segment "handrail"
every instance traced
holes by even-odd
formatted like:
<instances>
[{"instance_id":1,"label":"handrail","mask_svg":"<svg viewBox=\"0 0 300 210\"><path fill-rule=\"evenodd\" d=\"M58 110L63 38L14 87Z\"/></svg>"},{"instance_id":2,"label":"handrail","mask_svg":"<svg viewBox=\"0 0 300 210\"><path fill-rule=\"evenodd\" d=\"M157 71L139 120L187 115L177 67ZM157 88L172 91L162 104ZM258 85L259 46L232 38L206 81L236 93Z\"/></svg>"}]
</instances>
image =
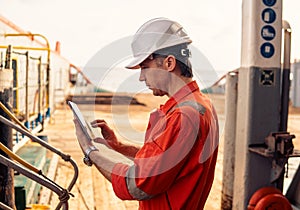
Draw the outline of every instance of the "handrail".
<instances>
[{"instance_id":1,"label":"handrail","mask_svg":"<svg viewBox=\"0 0 300 210\"><path fill-rule=\"evenodd\" d=\"M28 128L24 127L26 126L24 125L11 113L1 101L0 102L0 109L1 107L3 111L12 119L22 128L25 130L28 130L29 132Z\"/></svg>"},{"instance_id":2,"label":"handrail","mask_svg":"<svg viewBox=\"0 0 300 210\"><path fill-rule=\"evenodd\" d=\"M30 132L27 128L25 129L22 128L8 120L2 116L0 116L0 121L5 124L12 128L13 128L23 134L30 138L31 140L38 143L44 147L60 156L63 160L68 161L70 162L73 167L74 171L74 175L67 189L68 191L72 191L71 190L75 184L78 177L79 172L78 167L76 163L71 157L70 155L67 155L63 153L46 142L37 137L30 133ZM58 210L62 204L60 203L57 208Z\"/></svg>"},{"instance_id":3,"label":"handrail","mask_svg":"<svg viewBox=\"0 0 300 210\"><path fill-rule=\"evenodd\" d=\"M4 33L4 35L3 33L4 37L12 36L14 37L21 36L32 37L32 40L34 36L38 36L44 39L46 43L46 49L48 53L47 56L47 63L50 64L50 45L48 40L44 35L40 34L24 33L15 33L17 34L11 33Z\"/></svg>"},{"instance_id":4,"label":"handrail","mask_svg":"<svg viewBox=\"0 0 300 210\"><path fill-rule=\"evenodd\" d=\"M13 49L16 50L30 50L43 51L47 51L48 49L49 48L41 47L37 47L21 46L13 46ZM7 45L0 45L0 48L3 49L7 48L9 46Z\"/></svg>"},{"instance_id":5,"label":"handrail","mask_svg":"<svg viewBox=\"0 0 300 210\"><path fill-rule=\"evenodd\" d=\"M90 79L86 76L80 68L72 64L70 64L70 67L75 69L76 71L82 75L82 77L86 80L88 84L93 84Z\"/></svg>"},{"instance_id":6,"label":"handrail","mask_svg":"<svg viewBox=\"0 0 300 210\"><path fill-rule=\"evenodd\" d=\"M50 52L50 45L48 40L44 35L35 33L3 33L5 34L1 34L5 37L10 37L8 36L15 37L23 36L27 37L31 37L31 38L33 41L35 36L36 36L40 37L44 39L46 43L47 57L47 73L46 71L47 77L47 82L46 87L47 91L46 100L46 105L48 109L47 111L50 117Z\"/></svg>"},{"instance_id":7,"label":"handrail","mask_svg":"<svg viewBox=\"0 0 300 210\"><path fill-rule=\"evenodd\" d=\"M3 145L0 140L0 149L6 153L10 158L15 160L27 168L39 174L40 172L40 170L35 167L15 154L4 145Z\"/></svg>"},{"instance_id":8,"label":"handrail","mask_svg":"<svg viewBox=\"0 0 300 210\"><path fill-rule=\"evenodd\" d=\"M2 208L4 210L15 210L10 207L6 205L1 202L0 203L0 208Z\"/></svg>"},{"instance_id":9,"label":"handrail","mask_svg":"<svg viewBox=\"0 0 300 210\"><path fill-rule=\"evenodd\" d=\"M11 159L13 159L18 162L22 165L26 167L28 169L43 177L43 178L51 183L55 186L62 190L65 193L67 193L73 196L68 190L66 190L56 183L47 177L43 174L42 170L37 169L37 168L21 158L17 155L15 154L4 145L0 142L0 149L6 153ZM68 199L69 197L68 195L64 195L62 196L67 196ZM27 177L30 178L31 178L31 176ZM57 206L59 206L58 210L60 207L60 205ZM63 204L63 203L64 202L60 203Z\"/></svg>"},{"instance_id":10,"label":"handrail","mask_svg":"<svg viewBox=\"0 0 300 210\"><path fill-rule=\"evenodd\" d=\"M60 189L57 185L49 181L48 180L33 173L29 170L17 164L5 157L1 155L0 156L0 163L7 166L7 167L12 168L27 177L31 179L54 192L58 195L60 199L60 204L59 202L60 207L55 209L59 209L63 204L63 208L67 210L68 208L69 193L68 191L64 189Z\"/></svg>"}]
</instances>

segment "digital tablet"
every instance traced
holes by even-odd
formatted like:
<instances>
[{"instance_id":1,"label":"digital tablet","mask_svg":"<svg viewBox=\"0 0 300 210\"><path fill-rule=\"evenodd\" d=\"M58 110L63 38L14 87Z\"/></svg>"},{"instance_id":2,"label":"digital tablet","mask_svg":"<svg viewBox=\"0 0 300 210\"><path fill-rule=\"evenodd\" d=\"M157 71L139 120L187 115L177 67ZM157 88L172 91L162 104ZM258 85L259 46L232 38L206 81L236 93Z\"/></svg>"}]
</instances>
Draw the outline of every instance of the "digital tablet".
<instances>
[{"instance_id":1,"label":"digital tablet","mask_svg":"<svg viewBox=\"0 0 300 210\"><path fill-rule=\"evenodd\" d=\"M87 138L91 141L95 138L95 135L94 135L92 130L89 124L84 118L81 112L78 107L74 102L70 101L68 101L68 104L73 112L74 117L77 119L83 131Z\"/></svg>"}]
</instances>

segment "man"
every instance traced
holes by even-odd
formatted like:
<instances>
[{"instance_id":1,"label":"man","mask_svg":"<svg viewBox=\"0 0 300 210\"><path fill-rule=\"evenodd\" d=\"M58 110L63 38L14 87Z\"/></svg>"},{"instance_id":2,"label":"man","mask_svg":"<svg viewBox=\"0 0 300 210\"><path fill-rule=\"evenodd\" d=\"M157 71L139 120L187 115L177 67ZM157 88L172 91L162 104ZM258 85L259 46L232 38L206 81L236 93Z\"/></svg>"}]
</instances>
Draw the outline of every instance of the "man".
<instances>
[{"instance_id":1,"label":"man","mask_svg":"<svg viewBox=\"0 0 300 210\"><path fill-rule=\"evenodd\" d=\"M196 82L192 80L193 73L189 58L191 54L187 46L192 42L181 26L174 21L164 18L156 18L145 23L135 34L132 44L134 58L127 68L132 69L141 69L139 80L146 83L155 96L162 96L166 95L170 98L166 103L150 115L149 123L145 136L144 145L140 148L133 145L127 145L119 141L113 131L104 120L96 120L91 123L93 127L100 127L104 139L98 138L94 141L103 143L120 153L133 158L134 165L127 165L109 160L89 141L84 136L76 120L74 120L76 127L78 141L85 155L86 162L95 165L100 172L112 183L115 194L120 198L126 200L139 200L140 209L203 209L213 182L218 146L218 125L216 113L208 97L201 93Z\"/></svg>"}]
</instances>

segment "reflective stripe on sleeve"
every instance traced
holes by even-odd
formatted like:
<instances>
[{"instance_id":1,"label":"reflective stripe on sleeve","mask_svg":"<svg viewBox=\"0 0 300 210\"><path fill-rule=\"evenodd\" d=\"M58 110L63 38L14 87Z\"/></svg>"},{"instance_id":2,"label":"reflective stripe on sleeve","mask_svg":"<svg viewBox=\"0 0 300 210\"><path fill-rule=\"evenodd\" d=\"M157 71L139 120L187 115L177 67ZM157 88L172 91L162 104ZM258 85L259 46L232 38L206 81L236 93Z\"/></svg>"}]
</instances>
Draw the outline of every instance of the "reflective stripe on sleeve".
<instances>
[{"instance_id":1,"label":"reflective stripe on sleeve","mask_svg":"<svg viewBox=\"0 0 300 210\"><path fill-rule=\"evenodd\" d=\"M151 198L152 196L149 195L140 189L136 186L135 175L135 165L132 165L128 170L126 175L126 179L127 187L129 192L132 197L138 200L146 200Z\"/></svg>"}]
</instances>

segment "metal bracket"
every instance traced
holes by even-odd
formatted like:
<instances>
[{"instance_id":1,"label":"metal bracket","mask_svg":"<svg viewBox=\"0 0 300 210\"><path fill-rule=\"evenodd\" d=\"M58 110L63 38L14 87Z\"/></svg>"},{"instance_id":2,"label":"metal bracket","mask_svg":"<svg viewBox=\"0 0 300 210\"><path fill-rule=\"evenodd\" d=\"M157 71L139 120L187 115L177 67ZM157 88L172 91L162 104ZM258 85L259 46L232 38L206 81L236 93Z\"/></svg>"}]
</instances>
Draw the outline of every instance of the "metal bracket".
<instances>
[{"instance_id":1,"label":"metal bracket","mask_svg":"<svg viewBox=\"0 0 300 210\"><path fill-rule=\"evenodd\" d=\"M285 165L288 163L288 159L291 157L300 157L300 151L294 149L294 146L292 141L295 137L295 135L291 134L288 132L276 132L271 134L265 138L265 143L261 144L249 145L249 151L268 158L272 158L271 182L274 182L278 180L284 170Z\"/></svg>"}]
</instances>

